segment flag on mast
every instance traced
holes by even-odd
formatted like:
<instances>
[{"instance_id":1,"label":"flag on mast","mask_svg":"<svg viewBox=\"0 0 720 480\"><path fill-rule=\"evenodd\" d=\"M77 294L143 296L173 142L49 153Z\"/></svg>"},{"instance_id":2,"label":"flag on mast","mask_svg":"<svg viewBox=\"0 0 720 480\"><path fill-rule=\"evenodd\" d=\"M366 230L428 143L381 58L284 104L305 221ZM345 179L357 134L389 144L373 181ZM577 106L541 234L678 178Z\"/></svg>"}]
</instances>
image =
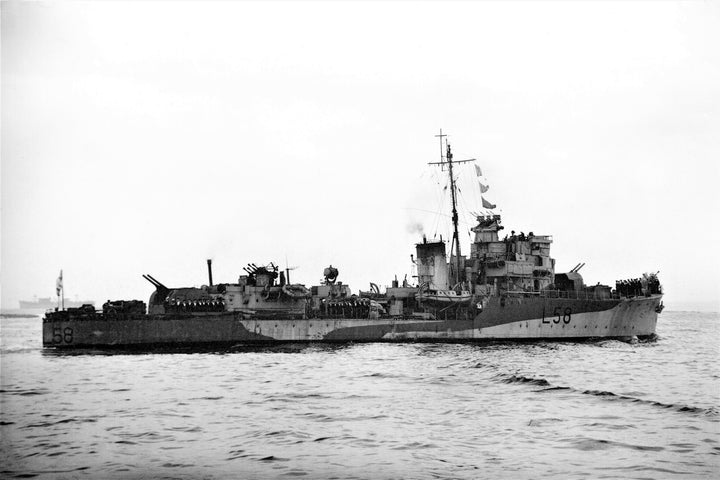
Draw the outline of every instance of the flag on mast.
<instances>
[{"instance_id":1,"label":"flag on mast","mask_svg":"<svg viewBox=\"0 0 720 480\"><path fill-rule=\"evenodd\" d=\"M478 183L479 184L481 193L486 193L489 189L489 185L483 185L479 180Z\"/></svg>"},{"instance_id":2,"label":"flag on mast","mask_svg":"<svg viewBox=\"0 0 720 480\"><path fill-rule=\"evenodd\" d=\"M63 288L63 274L61 269L59 276L56 281L56 293L59 297Z\"/></svg>"},{"instance_id":3,"label":"flag on mast","mask_svg":"<svg viewBox=\"0 0 720 480\"><path fill-rule=\"evenodd\" d=\"M496 207L496 205L489 202L483 197L481 196L483 208L490 209L495 209Z\"/></svg>"}]
</instances>

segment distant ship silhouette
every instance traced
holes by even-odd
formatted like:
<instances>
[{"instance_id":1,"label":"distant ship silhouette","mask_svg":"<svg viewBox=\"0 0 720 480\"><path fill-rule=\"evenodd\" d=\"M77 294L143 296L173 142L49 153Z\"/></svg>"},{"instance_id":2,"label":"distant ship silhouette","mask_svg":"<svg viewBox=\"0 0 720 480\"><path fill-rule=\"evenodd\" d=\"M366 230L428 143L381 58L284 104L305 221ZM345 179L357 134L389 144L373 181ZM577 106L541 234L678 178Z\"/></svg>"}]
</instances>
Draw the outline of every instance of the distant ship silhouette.
<instances>
[{"instance_id":1,"label":"distant ship silhouette","mask_svg":"<svg viewBox=\"0 0 720 480\"><path fill-rule=\"evenodd\" d=\"M50 297L45 297L39 298L35 295L32 301L24 300L19 300L19 305L21 309L51 309L57 307L58 303L57 299L53 299ZM86 304L94 305L94 300L78 300L76 296L75 300L64 299L64 304L66 308L76 308Z\"/></svg>"}]
</instances>

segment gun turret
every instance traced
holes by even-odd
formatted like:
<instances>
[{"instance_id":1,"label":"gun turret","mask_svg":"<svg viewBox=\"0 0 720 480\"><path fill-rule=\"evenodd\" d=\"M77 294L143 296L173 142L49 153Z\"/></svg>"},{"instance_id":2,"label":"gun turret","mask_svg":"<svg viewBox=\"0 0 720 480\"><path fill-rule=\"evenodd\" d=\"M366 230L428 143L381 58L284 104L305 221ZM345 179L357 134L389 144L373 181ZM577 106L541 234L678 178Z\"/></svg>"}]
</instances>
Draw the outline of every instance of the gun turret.
<instances>
[{"instance_id":1,"label":"gun turret","mask_svg":"<svg viewBox=\"0 0 720 480\"><path fill-rule=\"evenodd\" d=\"M170 291L167 287L150 275L148 274L141 275L156 288L156 292L152 294L149 302L151 305L156 304L162 304Z\"/></svg>"}]
</instances>

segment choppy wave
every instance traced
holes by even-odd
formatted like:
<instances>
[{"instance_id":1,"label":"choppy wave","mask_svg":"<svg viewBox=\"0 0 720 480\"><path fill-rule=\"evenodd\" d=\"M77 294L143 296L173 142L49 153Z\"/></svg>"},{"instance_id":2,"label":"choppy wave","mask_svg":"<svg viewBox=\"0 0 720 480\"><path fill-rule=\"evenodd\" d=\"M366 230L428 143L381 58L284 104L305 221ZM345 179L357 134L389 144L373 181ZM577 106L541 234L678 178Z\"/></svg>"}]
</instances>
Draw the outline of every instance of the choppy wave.
<instances>
[{"instance_id":1,"label":"choppy wave","mask_svg":"<svg viewBox=\"0 0 720 480\"><path fill-rule=\"evenodd\" d=\"M39 395L46 395L52 392L48 389L31 389L14 388L10 389L0 389L0 394L7 395L32 396Z\"/></svg>"},{"instance_id":2,"label":"choppy wave","mask_svg":"<svg viewBox=\"0 0 720 480\"><path fill-rule=\"evenodd\" d=\"M543 392L569 391L585 395L589 395L615 401L624 401L649 405L666 409L670 409L680 412L697 413L712 416L718 416L720 412L717 407L704 408L678 404L666 403L619 394L610 391L586 389L579 389L567 386L563 386L553 385L545 379L541 378L535 378L512 374L508 375L504 374L499 374L495 377L503 383L512 384L524 384L547 387L536 391Z\"/></svg>"}]
</instances>

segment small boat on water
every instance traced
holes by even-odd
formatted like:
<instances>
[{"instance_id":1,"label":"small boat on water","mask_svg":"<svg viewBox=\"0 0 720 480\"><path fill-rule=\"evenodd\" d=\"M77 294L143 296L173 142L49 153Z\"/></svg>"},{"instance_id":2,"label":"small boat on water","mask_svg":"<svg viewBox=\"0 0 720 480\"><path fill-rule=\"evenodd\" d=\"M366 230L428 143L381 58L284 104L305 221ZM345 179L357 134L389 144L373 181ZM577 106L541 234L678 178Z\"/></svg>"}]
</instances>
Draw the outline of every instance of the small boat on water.
<instances>
[{"instance_id":1,"label":"small boat on water","mask_svg":"<svg viewBox=\"0 0 720 480\"><path fill-rule=\"evenodd\" d=\"M168 287L150 275L142 275L154 288L147 304L139 300L107 301L99 311L90 304L48 312L43 321L43 346L58 348L147 348L201 345L228 345L282 342L344 342L453 341L614 338L629 339L654 337L658 315L662 310L662 289L656 273L616 281L615 288L607 285L586 285L580 272L582 262L568 272L555 272L555 259L550 256L552 236L511 232L501 238L504 227L495 205L481 197L485 214L477 214L469 256L462 255L458 231L455 166L475 160L454 160L450 145L446 141L440 161L431 163L447 171L452 203L453 236L447 253L448 241L421 239L411 256L416 282L396 279L383 291L373 282L369 291L354 292L339 280L339 269L331 265L323 271L324 281L310 287L290 281L290 269L281 270L276 264L258 265L249 262L236 282L213 283L211 263L208 259L208 284L201 287ZM487 193L488 185L478 181L481 194ZM481 168L474 166L480 180Z\"/></svg>"}]
</instances>

